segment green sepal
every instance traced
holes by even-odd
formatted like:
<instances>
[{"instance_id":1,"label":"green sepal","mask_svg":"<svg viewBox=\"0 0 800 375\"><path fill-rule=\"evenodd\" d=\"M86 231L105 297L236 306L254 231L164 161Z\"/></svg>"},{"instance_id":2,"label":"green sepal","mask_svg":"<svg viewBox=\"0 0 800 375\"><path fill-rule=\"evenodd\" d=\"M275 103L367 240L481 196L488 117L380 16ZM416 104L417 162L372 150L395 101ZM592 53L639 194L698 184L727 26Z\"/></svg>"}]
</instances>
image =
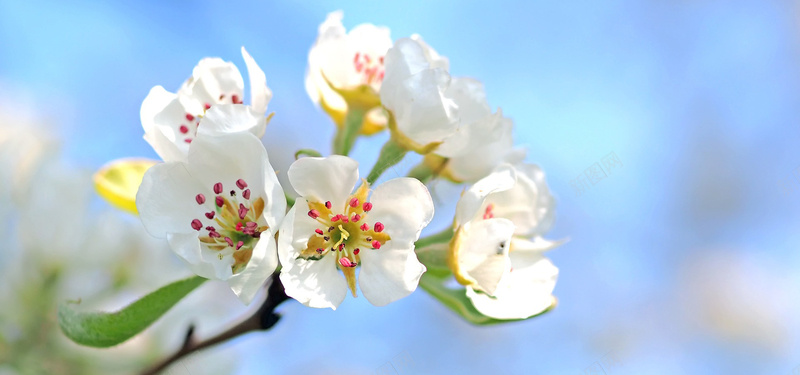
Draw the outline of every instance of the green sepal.
<instances>
[{"instance_id":1,"label":"green sepal","mask_svg":"<svg viewBox=\"0 0 800 375\"><path fill-rule=\"evenodd\" d=\"M148 327L179 301L207 280L197 275L189 278L171 283L147 295L116 312L85 312L77 311L74 306L81 302L68 301L61 304L58 310L58 322L64 334L73 341L82 345L101 348L114 346L128 340Z\"/></svg>"}]
</instances>

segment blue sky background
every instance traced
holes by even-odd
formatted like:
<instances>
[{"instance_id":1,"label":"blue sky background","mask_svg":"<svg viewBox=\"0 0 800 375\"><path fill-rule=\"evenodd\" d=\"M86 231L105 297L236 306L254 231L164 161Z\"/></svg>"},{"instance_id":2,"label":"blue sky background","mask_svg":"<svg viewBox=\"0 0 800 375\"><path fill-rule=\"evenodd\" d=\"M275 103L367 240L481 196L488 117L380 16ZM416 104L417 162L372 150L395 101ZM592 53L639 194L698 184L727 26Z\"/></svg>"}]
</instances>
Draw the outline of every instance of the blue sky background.
<instances>
[{"instance_id":1,"label":"blue sky background","mask_svg":"<svg viewBox=\"0 0 800 375\"><path fill-rule=\"evenodd\" d=\"M67 159L93 169L116 157L157 156L143 140L138 109L151 86L160 85L175 91L203 56L219 56L244 68L238 48L245 46L265 72L275 96L269 108L276 113L264 139L277 170L286 171L295 149L313 147L327 153L333 129L327 117L310 102L303 87L307 53L327 12L343 8L347 28L366 22L391 27L393 39L417 33L451 61L451 73L483 80L491 105L515 120L517 142L529 147L528 161L541 165L558 200L557 222L549 237L571 239L549 255L561 272L555 292L560 305L550 314L524 322L491 327L471 327L421 291L381 309L370 306L363 298L347 299L337 311L310 309L294 302L283 306L284 320L271 332L243 337L225 345L242 357L240 373L292 374L375 373L394 361L397 374L428 373L588 374L599 365L606 374L787 374L800 364L800 233L797 229L800 200L800 54L800 4L795 1L627 0L582 2L496 2L416 1L315 3L311 2L69 2L0 0L0 87L5 94L33 106L41 116L59 124ZM613 151L624 165L579 195L569 183ZM385 135L360 141L354 153L367 172ZM432 188L443 204L437 224L445 223L457 188L441 183ZM609 351L619 357L616 366L607 362Z\"/></svg>"}]
</instances>

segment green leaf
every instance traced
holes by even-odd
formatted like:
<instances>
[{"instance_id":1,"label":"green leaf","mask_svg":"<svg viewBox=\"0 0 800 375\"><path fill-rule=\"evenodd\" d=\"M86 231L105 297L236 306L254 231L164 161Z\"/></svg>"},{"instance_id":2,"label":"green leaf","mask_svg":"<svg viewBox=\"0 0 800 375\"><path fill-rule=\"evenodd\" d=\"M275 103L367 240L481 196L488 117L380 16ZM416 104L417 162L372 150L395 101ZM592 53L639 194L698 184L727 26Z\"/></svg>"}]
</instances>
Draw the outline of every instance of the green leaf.
<instances>
[{"instance_id":1,"label":"green leaf","mask_svg":"<svg viewBox=\"0 0 800 375\"><path fill-rule=\"evenodd\" d=\"M446 286L445 283L450 275L440 272L426 272L422 277L420 281L420 286L431 295L452 310L471 323L478 325L487 325L517 321L526 319L502 320L492 318L484 315L477 310L466 295L466 290L463 288L453 289ZM550 307L538 314L530 317L528 319L544 314L550 311L556 306L555 301Z\"/></svg>"},{"instance_id":2,"label":"green leaf","mask_svg":"<svg viewBox=\"0 0 800 375\"><path fill-rule=\"evenodd\" d=\"M80 303L67 301L59 306L58 315L58 322L65 335L78 344L95 347L110 347L122 343L145 329L194 289L207 280L197 275L189 278L171 283L151 293L136 301L119 311L110 313L102 312L84 312L76 311L72 305Z\"/></svg>"}]
</instances>

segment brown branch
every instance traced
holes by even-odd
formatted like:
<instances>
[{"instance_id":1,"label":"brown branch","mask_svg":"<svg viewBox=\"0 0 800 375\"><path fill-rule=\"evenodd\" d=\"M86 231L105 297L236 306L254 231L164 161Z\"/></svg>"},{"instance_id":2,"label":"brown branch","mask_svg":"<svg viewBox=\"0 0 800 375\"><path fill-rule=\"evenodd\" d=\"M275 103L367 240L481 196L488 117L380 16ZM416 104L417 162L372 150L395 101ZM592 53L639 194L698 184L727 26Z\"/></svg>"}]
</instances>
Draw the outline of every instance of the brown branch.
<instances>
[{"instance_id":1,"label":"brown branch","mask_svg":"<svg viewBox=\"0 0 800 375\"><path fill-rule=\"evenodd\" d=\"M162 371L180 359L192 353L253 331L265 331L270 329L276 324L280 317L278 314L274 313L275 308L281 303L289 298L286 294L283 286L278 276L278 272L272 275L266 298L258 310L231 328L215 336L203 341L197 341L194 336L194 325L191 325L187 331L186 337L180 350L172 355L142 372L142 375L155 375Z\"/></svg>"}]
</instances>

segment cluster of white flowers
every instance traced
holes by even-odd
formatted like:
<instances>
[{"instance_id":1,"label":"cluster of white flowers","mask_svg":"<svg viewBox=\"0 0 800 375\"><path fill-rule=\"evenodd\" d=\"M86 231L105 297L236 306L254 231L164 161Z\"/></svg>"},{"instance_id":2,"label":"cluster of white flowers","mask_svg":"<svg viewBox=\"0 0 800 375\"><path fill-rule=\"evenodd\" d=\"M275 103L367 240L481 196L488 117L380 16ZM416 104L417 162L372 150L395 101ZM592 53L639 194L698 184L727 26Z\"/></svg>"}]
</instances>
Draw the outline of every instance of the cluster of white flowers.
<instances>
[{"instance_id":1,"label":"cluster of white flowers","mask_svg":"<svg viewBox=\"0 0 800 375\"><path fill-rule=\"evenodd\" d=\"M224 280L242 301L248 304L277 268L287 294L307 306L337 308L349 291L356 297L358 287L367 300L378 307L413 293L427 269L415 253L415 244L434 215L434 205L425 183L438 176L457 183L474 183L461 197L446 248L446 264L478 311L495 319L522 319L538 314L553 305L552 294L558 271L542 253L558 244L541 238L553 223L554 205L542 172L536 165L524 164L525 150L513 147L512 121L490 108L482 83L472 78L450 76L448 61L416 35L393 42L388 29L364 23L347 32L341 22L342 12L334 12L320 25L318 38L309 53L306 86L310 98L328 113L341 132L369 135L388 129L394 150L424 154L422 175L393 179L373 188L376 176L359 180L359 163L347 156L348 147L333 150L340 155L300 158L288 168L289 183L300 196L289 205L261 140L268 121L267 105L272 95L263 72L243 47L242 52L250 79L250 105L245 104L243 79L234 64L215 58L202 59L175 95L155 86L142 104L141 117L146 139L164 161L151 167L143 177L135 202L143 224L151 235L167 239L172 249L196 274L209 279Z\"/></svg>"}]
</instances>

